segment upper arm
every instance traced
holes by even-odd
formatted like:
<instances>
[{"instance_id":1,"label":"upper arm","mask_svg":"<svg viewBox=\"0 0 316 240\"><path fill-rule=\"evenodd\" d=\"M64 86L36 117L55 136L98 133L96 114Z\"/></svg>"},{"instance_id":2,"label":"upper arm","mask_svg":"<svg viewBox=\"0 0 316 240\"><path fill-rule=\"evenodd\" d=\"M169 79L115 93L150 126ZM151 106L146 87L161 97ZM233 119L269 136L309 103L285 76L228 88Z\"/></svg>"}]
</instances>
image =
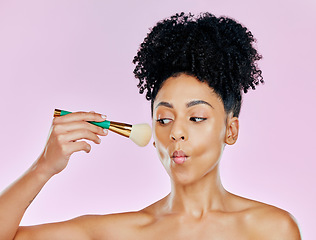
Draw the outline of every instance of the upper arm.
<instances>
[{"instance_id":1,"label":"upper arm","mask_svg":"<svg viewBox=\"0 0 316 240\"><path fill-rule=\"evenodd\" d=\"M147 214L135 212L128 213L104 215L92 215L79 217L65 222L53 223L27 227L20 227L14 239L15 240L57 240L81 240L104 239L126 239L132 236L137 236L139 227L147 224L152 219Z\"/></svg>"},{"instance_id":2,"label":"upper arm","mask_svg":"<svg viewBox=\"0 0 316 240\"><path fill-rule=\"evenodd\" d=\"M23 227L19 227L19 228L15 237L14 240L30 240L28 239L37 240L57 240L55 239L62 240L68 240L72 239L81 240L89 240L93 237L90 230L89 225L91 225L91 217L87 216L76 218L68 221L55 223L44 224L40 225Z\"/></svg>"}]
</instances>

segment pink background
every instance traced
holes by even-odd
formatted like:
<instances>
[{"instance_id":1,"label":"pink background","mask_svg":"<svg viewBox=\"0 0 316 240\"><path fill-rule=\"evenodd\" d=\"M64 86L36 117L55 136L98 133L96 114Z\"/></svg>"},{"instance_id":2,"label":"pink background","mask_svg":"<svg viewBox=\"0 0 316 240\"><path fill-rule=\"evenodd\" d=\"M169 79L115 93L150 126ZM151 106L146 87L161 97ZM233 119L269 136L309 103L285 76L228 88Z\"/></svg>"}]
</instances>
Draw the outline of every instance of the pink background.
<instances>
[{"instance_id":1,"label":"pink background","mask_svg":"<svg viewBox=\"0 0 316 240\"><path fill-rule=\"evenodd\" d=\"M1 158L0 189L4 189L27 169L42 151L49 131L54 107L71 111L92 110L107 114L109 119L132 123L151 122L150 105L138 91L132 72L134 66L131 62L139 46L149 29L159 20L181 11L201 12L206 11L235 18L249 28L258 40L258 50L264 57L260 64L266 83L245 95L243 107L240 118L241 125L240 136L236 145L226 148L221 165L222 178L225 187L234 193L271 204L287 210L295 216L299 223L304 239L314 239L316 193L315 188L315 177L316 159L314 154L315 122L315 85L316 2L312 0L255 1L251 0L237 1L170 0L102 1L65 0L47 1L38 0L18 1L1 0L0 5L0 79L1 83L0 106L2 110L0 121L0 140ZM64 220L85 214L103 214L141 209L169 193L169 179L158 159L152 144L144 148L140 148L125 138L110 133L99 146L94 145L90 154L78 153L73 156L67 169L49 182L30 207L22 221L25 225Z\"/></svg>"}]
</instances>

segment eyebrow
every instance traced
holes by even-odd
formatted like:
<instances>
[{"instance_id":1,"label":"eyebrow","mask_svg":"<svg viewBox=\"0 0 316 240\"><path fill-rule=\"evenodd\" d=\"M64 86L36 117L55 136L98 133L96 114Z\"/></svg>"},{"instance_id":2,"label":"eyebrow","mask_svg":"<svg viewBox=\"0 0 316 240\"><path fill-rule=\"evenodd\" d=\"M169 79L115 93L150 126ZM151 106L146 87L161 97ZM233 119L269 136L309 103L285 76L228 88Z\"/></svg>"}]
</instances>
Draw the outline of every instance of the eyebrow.
<instances>
[{"instance_id":1,"label":"eyebrow","mask_svg":"<svg viewBox=\"0 0 316 240\"><path fill-rule=\"evenodd\" d=\"M192 100L194 101L190 101L190 102L186 104L187 108L200 104L204 104L209 106L214 109L214 107L209 103L205 101L201 100Z\"/></svg>"},{"instance_id":2,"label":"eyebrow","mask_svg":"<svg viewBox=\"0 0 316 240\"><path fill-rule=\"evenodd\" d=\"M207 105L214 109L214 107L209 103L205 101L201 100L195 100L188 102L186 105L187 108L191 107L196 105L203 104ZM159 102L155 108L158 108L160 106L164 106L170 108L174 108L173 105L167 102Z\"/></svg>"},{"instance_id":3,"label":"eyebrow","mask_svg":"<svg viewBox=\"0 0 316 240\"><path fill-rule=\"evenodd\" d=\"M173 105L167 102L159 102L155 108L158 108L160 106L164 106L169 108L173 108Z\"/></svg>"}]
</instances>

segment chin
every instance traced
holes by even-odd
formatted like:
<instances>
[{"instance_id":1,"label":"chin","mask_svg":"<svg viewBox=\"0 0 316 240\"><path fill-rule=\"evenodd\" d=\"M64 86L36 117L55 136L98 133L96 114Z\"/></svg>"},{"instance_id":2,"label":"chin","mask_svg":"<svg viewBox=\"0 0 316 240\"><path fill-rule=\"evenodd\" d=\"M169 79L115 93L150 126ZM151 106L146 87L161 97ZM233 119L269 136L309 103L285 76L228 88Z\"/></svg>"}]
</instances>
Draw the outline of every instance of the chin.
<instances>
[{"instance_id":1,"label":"chin","mask_svg":"<svg viewBox=\"0 0 316 240\"><path fill-rule=\"evenodd\" d=\"M192 184L198 180L198 179L191 174L187 171L172 171L169 175L174 184L179 185L188 185Z\"/></svg>"}]
</instances>

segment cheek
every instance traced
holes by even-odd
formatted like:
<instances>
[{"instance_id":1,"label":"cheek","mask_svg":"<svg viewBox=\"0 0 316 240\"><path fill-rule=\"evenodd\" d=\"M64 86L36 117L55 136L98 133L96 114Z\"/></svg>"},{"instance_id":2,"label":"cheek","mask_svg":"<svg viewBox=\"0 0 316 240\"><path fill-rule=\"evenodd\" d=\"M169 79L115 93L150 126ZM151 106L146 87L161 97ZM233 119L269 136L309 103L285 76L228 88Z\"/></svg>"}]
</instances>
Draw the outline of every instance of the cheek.
<instances>
[{"instance_id":1,"label":"cheek","mask_svg":"<svg viewBox=\"0 0 316 240\"><path fill-rule=\"evenodd\" d=\"M171 159L170 159L167 147L168 146L164 143L166 142L161 141L161 137L163 136L158 135L158 137L155 133L156 136L154 137L156 144L156 149L158 156L160 160L160 161L169 175L171 175L171 171L170 167L171 163Z\"/></svg>"},{"instance_id":2,"label":"cheek","mask_svg":"<svg viewBox=\"0 0 316 240\"><path fill-rule=\"evenodd\" d=\"M158 144L159 144L163 146L166 146L169 139L170 133L169 135L168 127L162 127L157 124L159 123L153 122L152 127L153 125L153 137L157 145Z\"/></svg>"},{"instance_id":3,"label":"cheek","mask_svg":"<svg viewBox=\"0 0 316 240\"><path fill-rule=\"evenodd\" d=\"M225 133L225 127L214 120L210 120L210 124L205 124L207 125L203 128L198 129L191 133L192 139L191 144L193 145L194 153L197 157L203 157L214 160L218 160L220 156L222 151Z\"/></svg>"},{"instance_id":4,"label":"cheek","mask_svg":"<svg viewBox=\"0 0 316 240\"><path fill-rule=\"evenodd\" d=\"M160 159L162 160L165 158L169 158L169 153L168 155L167 149L169 137L168 131L167 131L166 127L164 127L164 131L162 131L161 127L157 126L156 123L153 123L153 128L154 130L153 137L156 145L156 149Z\"/></svg>"}]
</instances>

